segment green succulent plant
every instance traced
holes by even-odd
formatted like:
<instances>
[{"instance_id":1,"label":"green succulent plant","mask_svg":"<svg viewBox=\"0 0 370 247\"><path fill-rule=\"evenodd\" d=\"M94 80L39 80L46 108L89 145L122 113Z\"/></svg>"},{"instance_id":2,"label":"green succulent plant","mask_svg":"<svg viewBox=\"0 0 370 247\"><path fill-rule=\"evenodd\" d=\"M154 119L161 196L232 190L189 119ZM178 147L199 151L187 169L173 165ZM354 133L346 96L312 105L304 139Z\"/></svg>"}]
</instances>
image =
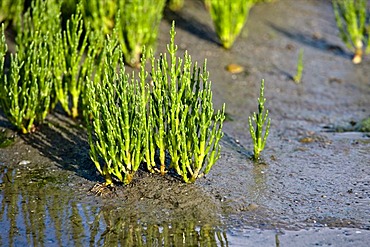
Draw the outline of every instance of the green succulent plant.
<instances>
[{"instance_id":1,"label":"green succulent plant","mask_svg":"<svg viewBox=\"0 0 370 247\"><path fill-rule=\"evenodd\" d=\"M352 61L355 64L361 63L362 59L364 53L370 53L370 28L369 17L367 10L367 0L333 0L332 3L334 11L336 23L338 27L340 36L342 40L350 50L354 52L354 55Z\"/></svg>"},{"instance_id":2,"label":"green succulent plant","mask_svg":"<svg viewBox=\"0 0 370 247\"><path fill-rule=\"evenodd\" d=\"M264 80L261 80L260 94L258 100L258 113L254 112L252 116L249 117L249 128L251 136L253 141L254 149L254 160L258 160L260 156L260 153L264 150L269 132L271 119L268 117L269 111L265 107L266 98L264 98Z\"/></svg>"}]
</instances>

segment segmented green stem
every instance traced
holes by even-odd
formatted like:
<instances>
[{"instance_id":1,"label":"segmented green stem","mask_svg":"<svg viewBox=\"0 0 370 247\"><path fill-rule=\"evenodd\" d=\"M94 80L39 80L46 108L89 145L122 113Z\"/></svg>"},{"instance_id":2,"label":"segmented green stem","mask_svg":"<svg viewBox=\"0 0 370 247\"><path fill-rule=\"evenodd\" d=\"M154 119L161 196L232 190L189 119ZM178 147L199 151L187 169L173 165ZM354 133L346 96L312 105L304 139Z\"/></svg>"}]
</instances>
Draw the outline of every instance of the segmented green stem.
<instances>
[{"instance_id":1,"label":"segmented green stem","mask_svg":"<svg viewBox=\"0 0 370 247\"><path fill-rule=\"evenodd\" d=\"M264 97L264 80L261 80L260 97L259 95L258 102L258 113L254 112L252 116L253 117L249 117L249 128L251 136L253 141L254 147L254 160L258 160L260 156L260 154L264 149L269 133L271 119L267 117L269 112L267 109L265 111L265 103L266 99ZM265 133L263 133L263 130L265 126ZM253 121L255 123L255 127L253 123ZM267 120L267 124L266 126L266 122Z\"/></svg>"},{"instance_id":2,"label":"segmented green stem","mask_svg":"<svg viewBox=\"0 0 370 247\"><path fill-rule=\"evenodd\" d=\"M297 66L297 70L296 74L293 78L294 82L299 83L301 82L302 75L304 67L303 62L303 49L300 49L298 57Z\"/></svg>"}]
</instances>

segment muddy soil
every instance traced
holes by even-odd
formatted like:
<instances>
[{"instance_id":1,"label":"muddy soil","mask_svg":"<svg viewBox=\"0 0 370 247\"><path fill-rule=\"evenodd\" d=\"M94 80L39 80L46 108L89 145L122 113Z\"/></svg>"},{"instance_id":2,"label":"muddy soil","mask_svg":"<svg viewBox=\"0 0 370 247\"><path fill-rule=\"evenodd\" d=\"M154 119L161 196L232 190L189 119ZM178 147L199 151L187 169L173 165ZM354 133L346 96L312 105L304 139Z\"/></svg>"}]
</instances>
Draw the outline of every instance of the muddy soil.
<instances>
[{"instance_id":1,"label":"muddy soil","mask_svg":"<svg viewBox=\"0 0 370 247\"><path fill-rule=\"evenodd\" d=\"M283 0L266 4L259 4L252 9L247 24L231 50L227 51L219 46L210 18L200 1L187 1L184 9L176 14L166 10L159 37L158 52L164 52L169 39L169 31L172 20L176 21L176 40L180 53L188 50L194 61L202 62L206 57L212 83L215 108L220 108L224 102L230 119L224 124L225 135L222 141L222 155L207 177L199 179L195 184L188 185L169 175L163 177L140 171L131 185L125 187L119 186L102 197L88 191L102 180L89 158L89 149L84 128L80 124L69 119L62 112L56 112L48 117L47 121L34 135L18 136L4 117L0 117L1 137L11 139L12 144L0 149L0 245L96 245L157 245L192 246L196 245L243 246L250 244L254 246L365 246L370 236L370 136L368 132L360 132L357 123L370 116L370 55L359 65L352 65L350 53L339 39L330 2L315 0L305 1ZM262 161L257 164L251 160L252 146L247 123L248 117L257 107L260 79L265 79L265 96L272 121L266 149L262 154ZM304 70L301 84L293 81L300 48L304 50ZM232 63L240 64L245 70L237 75L229 72L224 68Z\"/></svg>"}]
</instances>

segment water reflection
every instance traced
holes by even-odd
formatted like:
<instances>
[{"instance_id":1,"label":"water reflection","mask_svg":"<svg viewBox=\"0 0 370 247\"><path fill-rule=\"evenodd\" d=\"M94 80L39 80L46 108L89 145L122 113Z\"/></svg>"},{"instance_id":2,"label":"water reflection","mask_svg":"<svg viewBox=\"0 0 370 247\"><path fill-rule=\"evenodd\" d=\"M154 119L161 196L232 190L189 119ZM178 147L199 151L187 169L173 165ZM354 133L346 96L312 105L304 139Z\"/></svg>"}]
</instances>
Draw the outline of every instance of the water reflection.
<instances>
[{"instance_id":1,"label":"water reflection","mask_svg":"<svg viewBox=\"0 0 370 247\"><path fill-rule=\"evenodd\" d=\"M207 224L199 225L193 220L178 222L171 222L167 224L148 224L133 216L125 217L124 208L99 207L91 202L79 202L72 190L64 187L66 179L63 174L56 174L52 177L45 170L37 169L24 171L13 169L0 165L0 246L228 246L225 232L214 226Z\"/></svg>"},{"instance_id":2,"label":"water reflection","mask_svg":"<svg viewBox=\"0 0 370 247\"><path fill-rule=\"evenodd\" d=\"M259 203L262 201L266 194L268 187L266 183L266 176L265 172L267 167L267 165L263 163L253 165L252 176L254 182L249 189L251 198L252 199L256 202Z\"/></svg>"},{"instance_id":3,"label":"water reflection","mask_svg":"<svg viewBox=\"0 0 370 247\"><path fill-rule=\"evenodd\" d=\"M101 215L105 221L101 221L99 216L95 218L96 222L106 222L105 231L100 236L96 236L95 239L90 239L100 246L227 246L226 235L219 230L210 225L197 226L194 222L179 223L175 223L159 225L153 224L149 225L138 222L129 222L124 219L111 214L108 212ZM96 228L96 232L100 228L99 223L93 223Z\"/></svg>"}]
</instances>

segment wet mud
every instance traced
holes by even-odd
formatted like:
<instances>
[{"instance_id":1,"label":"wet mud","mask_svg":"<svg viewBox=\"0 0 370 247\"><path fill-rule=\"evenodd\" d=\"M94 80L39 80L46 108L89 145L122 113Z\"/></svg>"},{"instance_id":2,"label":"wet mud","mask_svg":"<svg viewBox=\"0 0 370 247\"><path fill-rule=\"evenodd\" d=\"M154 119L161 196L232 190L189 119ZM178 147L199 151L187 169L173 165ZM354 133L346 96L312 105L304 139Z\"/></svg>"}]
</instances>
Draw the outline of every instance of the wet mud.
<instances>
[{"instance_id":1,"label":"wet mud","mask_svg":"<svg viewBox=\"0 0 370 247\"><path fill-rule=\"evenodd\" d=\"M367 120L370 116L370 56L365 57L361 65L352 65L350 53L339 38L330 2L316 0L304 1L282 0L255 6L252 10L245 28L231 50L227 51L220 46L214 33L211 20L200 1L187 1L184 9L177 14L166 10L159 37L157 52L164 52L169 39L169 31L172 20L176 21L176 41L180 53L188 50L194 61L202 62L206 58L212 84L215 108L220 108L225 101L228 119L224 126L221 157L207 176L188 186L169 174L163 177L140 170L130 186L117 186L100 197L90 189L103 182L90 160L86 132L80 123L70 120L61 112L52 113L34 135L21 136L14 132L4 116L0 116L0 246L26 246L42 244L48 246L99 245L146 246L249 246L326 246L336 244L340 246L365 246L370 235L370 140ZM265 96L272 121L270 133L261 161L256 163L251 159L253 148L249 133L247 119L257 108L260 79L265 79ZM300 48L304 50L302 82L298 84L293 81ZM237 72L230 70L230 64L239 66Z\"/></svg>"}]
</instances>

